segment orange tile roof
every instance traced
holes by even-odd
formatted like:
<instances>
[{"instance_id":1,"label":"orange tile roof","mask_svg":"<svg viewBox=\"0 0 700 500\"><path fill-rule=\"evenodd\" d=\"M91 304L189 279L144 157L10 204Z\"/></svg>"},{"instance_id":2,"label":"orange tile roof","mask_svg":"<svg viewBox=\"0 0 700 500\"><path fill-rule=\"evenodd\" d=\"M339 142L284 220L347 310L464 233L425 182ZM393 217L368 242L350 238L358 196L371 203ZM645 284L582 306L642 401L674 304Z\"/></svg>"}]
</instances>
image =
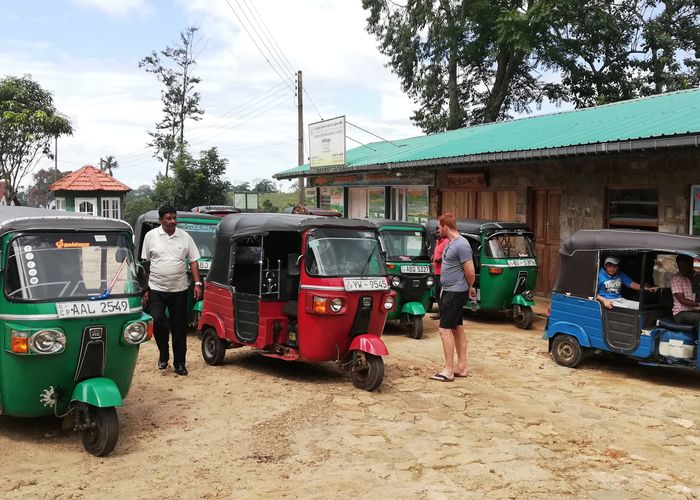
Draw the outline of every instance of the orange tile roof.
<instances>
[{"instance_id":1,"label":"orange tile roof","mask_svg":"<svg viewBox=\"0 0 700 500\"><path fill-rule=\"evenodd\" d=\"M86 165L78 170L67 175L61 179L55 182L48 187L49 191L65 190L72 191L129 191L132 189L96 167L90 165Z\"/></svg>"}]
</instances>

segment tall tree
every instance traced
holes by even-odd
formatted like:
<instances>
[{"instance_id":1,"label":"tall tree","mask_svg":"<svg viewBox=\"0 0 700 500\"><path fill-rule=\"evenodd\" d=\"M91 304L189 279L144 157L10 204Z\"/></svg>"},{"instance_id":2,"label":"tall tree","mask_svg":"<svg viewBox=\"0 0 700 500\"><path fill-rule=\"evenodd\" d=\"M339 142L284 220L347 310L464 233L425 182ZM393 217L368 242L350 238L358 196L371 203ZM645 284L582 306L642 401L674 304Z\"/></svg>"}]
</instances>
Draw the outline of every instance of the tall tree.
<instances>
[{"instance_id":1,"label":"tall tree","mask_svg":"<svg viewBox=\"0 0 700 500\"><path fill-rule=\"evenodd\" d=\"M111 176L113 176L113 171L119 167L118 162L113 155L109 155L104 158L100 158L99 163L101 171L107 172Z\"/></svg>"},{"instance_id":2,"label":"tall tree","mask_svg":"<svg viewBox=\"0 0 700 500\"><path fill-rule=\"evenodd\" d=\"M195 90L201 79L193 75L193 70L196 63L195 52L197 43L195 35L199 28L192 26L181 32L179 43L176 47L167 47L159 52L154 51L139 62L139 68L154 74L163 86L161 93L164 117L149 134L153 139L148 145L154 149L154 157L165 163L165 178L169 173L169 168L179 150L185 146L185 124L188 119L195 121L200 120L204 110L199 106L200 94Z\"/></svg>"},{"instance_id":3,"label":"tall tree","mask_svg":"<svg viewBox=\"0 0 700 500\"><path fill-rule=\"evenodd\" d=\"M48 190L48 187L65 176L70 172L63 172L53 169L38 169L33 174L33 184L27 190L27 205L33 207L48 207L54 199L53 193Z\"/></svg>"},{"instance_id":4,"label":"tall tree","mask_svg":"<svg viewBox=\"0 0 700 500\"><path fill-rule=\"evenodd\" d=\"M19 77L9 76L0 80L0 175L5 182L6 199L9 203L12 199L17 203L16 195L23 178L33 170L39 160L43 157L53 158L51 148L53 140L61 135L72 134L73 130L70 121L56 110L51 93L45 90L29 76Z\"/></svg>"},{"instance_id":5,"label":"tall tree","mask_svg":"<svg viewBox=\"0 0 700 500\"><path fill-rule=\"evenodd\" d=\"M278 191L277 187L274 181L267 179L260 179L255 181L256 183L252 191L256 193L264 194L269 193L274 193Z\"/></svg>"}]
</instances>

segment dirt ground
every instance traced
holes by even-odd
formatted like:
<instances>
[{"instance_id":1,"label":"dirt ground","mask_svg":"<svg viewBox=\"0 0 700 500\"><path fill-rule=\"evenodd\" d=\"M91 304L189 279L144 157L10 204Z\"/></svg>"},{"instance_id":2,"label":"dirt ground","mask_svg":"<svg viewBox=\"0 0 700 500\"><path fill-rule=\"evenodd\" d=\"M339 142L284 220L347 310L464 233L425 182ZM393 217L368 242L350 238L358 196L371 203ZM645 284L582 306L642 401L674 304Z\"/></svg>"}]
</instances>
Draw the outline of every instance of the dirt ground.
<instances>
[{"instance_id":1,"label":"dirt ground","mask_svg":"<svg viewBox=\"0 0 700 500\"><path fill-rule=\"evenodd\" d=\"M228 352L224 366L205 366L196 336L189 339L189 377L156 370L157 350L153 341L143 347L132 389L119 413L121 425L118 447L107 458L95 458L84 452L76 434L60 431L56 419L23 420L0 417L0 497L83 497L200 498L226 497L505 498L581 497L590 498L698 498L700 489L700 375L683 371L645 367L614 357L593 358L578 369L559 368L549 357L541 336L545 321L539 318L531 331L516 330L501 316L467 321L471 377L444 384L427 379L440 368L442 355L436 321L426 320L425 338L415 341L395 331L384 334L389 350L384 383L378 392L369 393L353 388L348 374L338 371L333 364L311 365L264 358L245 348Z\"/></svg>"}]
</instances>

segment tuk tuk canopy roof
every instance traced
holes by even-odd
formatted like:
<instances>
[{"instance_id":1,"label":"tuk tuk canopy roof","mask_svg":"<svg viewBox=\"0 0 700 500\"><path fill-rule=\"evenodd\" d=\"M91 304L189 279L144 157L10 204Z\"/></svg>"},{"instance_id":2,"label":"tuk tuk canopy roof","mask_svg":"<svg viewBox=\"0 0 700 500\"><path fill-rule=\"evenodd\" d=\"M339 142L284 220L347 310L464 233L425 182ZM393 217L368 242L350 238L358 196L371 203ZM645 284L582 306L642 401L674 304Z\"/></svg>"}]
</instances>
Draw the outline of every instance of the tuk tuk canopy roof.
<instances>
[{"instance_id":1,"label":"tuk tuk canopy roof","mask_svg":"<svg viewBox=\"0 0 700 500\"><path fill-rule=\"evenodd\" d=\"M257 234L263 234L276 231L299 232L315 227L342 228L368 230L376 230L376 226L369 221L357 219L345 219L334 217L328 217L293 214L246 213L248 214L231 214L222 219L217 229L217 237L224 237L241 236Z\"/></svg>"},{"instance_id":2,"label":"tuk tuk canopy roof","mask_svg":"<svg viewBox=\"0 0 700 500\"><path fill-rule=\"evenodd\" d=\"M28 207L6 206L0 206L0 235L12 231L55 231L66 230L89 231L111 231L126 230L131 231L131 227L126 221L93 216L79 213Z\"/></svg>"},{"instance_id":3,"label":"tuk tuk canopy roof","mask_svg":"<svg viewBox=\"0 0 700 500\"><path fill-rule=\"evenodd\" d=\"M510 222L476 219L457 219L456 225L458 233L467 234L480 235L482 231L487 232L494 232L500 229L522 231L530 232L531 230L527 224L516 222ZM429 232L434 232L438 226L438 219L432 219L427 223L426 227Z\"/></svg>"},{"instance_id":4,"label":"tuk tuk canopy roof","mask_svg":"<svg viewBox=\"0 0 700 500\"><path fill-rule=\"evenodd\" d=\"M425 225L418 223L414 223L402 221L398 221L382 218L367 218L367 220L375 225L377 229L381 230L385 228L399 228L409 230L425 230Z\"/></svg>"},{"instance_id":5,"label":"tuk tuk canopy roof","mask_svg":"<svg viewBox=\"0 0 700 500\"><path fill-rule=\"evenodd\" d=\"M700 255L700 237L680 234L662 233L638 230L612 229L614 230L579 230L563 242L560 248L560 253L566 255L572 255L576 252L585 250L592 251L646 251L680 253L696 256Z\"/></svg>"},{"instance_id":6,"label":"tuk tuk canopy roof","mask_svg":"<svg viewBox=\"0 0 700 500\"><path fill-rule=\"evenodd\" d=\"M144 231L143 224L159 224L158 210L152 210L140 215L136 220L134 229L136 246L140 256L141 246L146 232L147 232L151 229L150 227ZM217 224L222 220L221 217L209 214L184 211L177 211L177 217L178 221L182 221L184 219L190 219L207 223Z\"/></svg>"}]
</instances>

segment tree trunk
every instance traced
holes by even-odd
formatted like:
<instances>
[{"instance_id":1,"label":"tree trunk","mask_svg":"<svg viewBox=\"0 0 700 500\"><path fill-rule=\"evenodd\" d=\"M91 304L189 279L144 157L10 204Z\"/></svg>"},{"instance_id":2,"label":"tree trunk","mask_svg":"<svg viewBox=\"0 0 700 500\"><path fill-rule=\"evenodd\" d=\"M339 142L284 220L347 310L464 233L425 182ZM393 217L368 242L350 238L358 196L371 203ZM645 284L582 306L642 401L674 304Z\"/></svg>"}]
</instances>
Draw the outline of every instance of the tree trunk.
<instances>
[{"instance_id":1,"label":"tree trunk","mask_svg":"<svg viewBox=\"0 0 700 500\"><path fill-rule=\"evenodd\" d=\"M485 104L483 114L483 123L490 123L496 121L499 117L504 102L509 90L512 78L518 66L522 61L523 57L522 53L511 48L503 48L498 51L496 74L491 93L488 97Z\"/></svg>"},{"instance_id":2,"label":"tree trunk","mask_svg":"<svg viewBox=\"0 0 700 500\"><path fill-rule=\"evenodd\" d=\"M457 56L455 51L451 49L448 64L448 99L449 113L448 117L447 130L452 130L457 129L463 126L462 119L462 111L459 100L457 78Z\"/></svg>"}]
</instances>

